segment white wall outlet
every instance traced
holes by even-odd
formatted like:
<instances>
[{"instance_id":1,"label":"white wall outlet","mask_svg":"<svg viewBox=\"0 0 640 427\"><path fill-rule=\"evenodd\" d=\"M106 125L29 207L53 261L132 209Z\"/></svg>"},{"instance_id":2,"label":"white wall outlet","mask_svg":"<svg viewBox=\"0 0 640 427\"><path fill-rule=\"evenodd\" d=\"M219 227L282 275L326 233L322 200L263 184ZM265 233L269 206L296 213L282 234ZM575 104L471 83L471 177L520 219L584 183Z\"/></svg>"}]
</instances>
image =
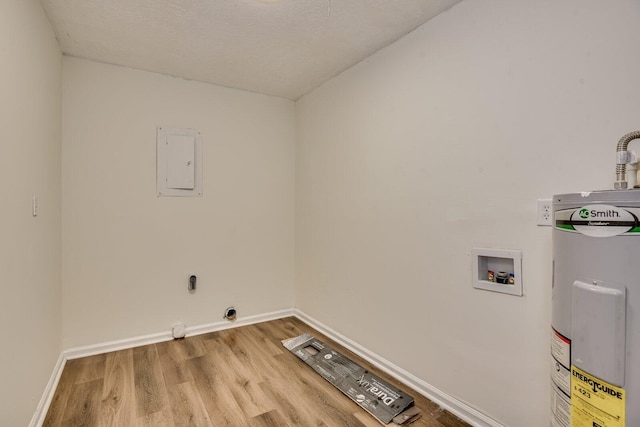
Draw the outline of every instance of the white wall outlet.
<instances>
[{"instance_id":1,"label":"white wall outlet","mask_svg":"<svg viewBox=\"0 0 640 427\"><path fill-rule=\"evenodd\" d=\"M553 213L552 212L552 203L551 199L537 199L537 225L542 226L552 226Z\"/></svg>"}]
</instances>

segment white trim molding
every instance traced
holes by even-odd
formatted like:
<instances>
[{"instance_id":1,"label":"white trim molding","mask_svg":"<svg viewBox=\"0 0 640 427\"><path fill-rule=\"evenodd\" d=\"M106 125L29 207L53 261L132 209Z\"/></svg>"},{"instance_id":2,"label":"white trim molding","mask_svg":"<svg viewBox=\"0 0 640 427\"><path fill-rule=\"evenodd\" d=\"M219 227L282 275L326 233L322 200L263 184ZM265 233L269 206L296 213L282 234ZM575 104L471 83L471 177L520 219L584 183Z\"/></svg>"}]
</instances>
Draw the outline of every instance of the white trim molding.
<instances>
[{"instance_id":1,"label":"white trim molding","mask_svg":"<svg viewBox=\"0 0 640 427\"><path fill-rule=\"evenodd\" d=\"M187 327L187 336L193 336L294 316L364 359L379 369L392 376L414 390L475 427L505 427L477 410L440 390L405 370L374 353L359 344L313 318L300 310L291 308L273 312L239 318L232 322L226 320L202 325ZM29 426L34 427L42 426L52 400L64 367L68 360L151 344L172 340L171 331L157 333L69 349L62 351Z\"/></svg>"},{"instance_id":2,"label":"white trim molding","mask_svg":"<svg viewBox=\"0 0 640 427\"><path fill-rule=\"evenodd\" d=\"M163 332L119 340L72 348L62 351L40 401L29 425L31 427L37 427L42 426L52 400L61 375L67 360L75 359L99 354L167 341L173 339L171 331ZM187 327L187 336L198 335L213 332L294 316L294 309L292 308L267 313L237 318L237 320L231 322L226 320L202 325Z\"/></svg>"},{"instance_id":3,"label":"white trim molding","mask_svg":"<svg viewBox=\"0 0 640 427\"><path fill-rule=\"evenodd\" d=\"M370 363L398 380L473 426L480 427L504 427L503 425L467 404L449 395L407 371L374 353L357 343L308 315L299 309L294 309L294 316L364 359Z\"/></svg>"},{"instance_id":4,"label":"white trim molding","mask_svg":"<svg viewBox=\"0 0 640 427\"><path fill-rule=\"evenodd\" d=\"M30 427L42 426L61 376L64 367L66 363L63 351L60 355L55 365L51 376L46 386L42 396L34 414L29 424Z\"/></svg>"},{"instance_id":5,"label":"white trim molding","mask_svg":"<svg viewBox=\"0 0 640 427\"><path fill-rule=\"evenodd\" d=\"M199 335L248 325L294 316L295 310L292 308L273 312L245 317L240 317L233 321L226 320L198 326L187 327L187 336Z\"/></svg>"},{"instance_id":6,"label":"white trim molding","mask_svg":"<svg viewBox=\"0 0 640 427\"><path fill-rule=\"evenodd\" d=\"M166 332L158 333L112 341L84 346L71 348L63 351L66 360L70 360L85 357L101 354L109 352L127 349L171 340L172 336L171 332Z\"/></svg>"},{"instance_id":7,"label":"white trim molding","mask_svg":"<svg viewBox=\"0 0 640 427\"><path fill-rule=\"evenodd\" d=\"M119 340L68 349L63 352L67 360L94 355L146 345L153 344L165 341L169 341L173 339L171 331L163 332ZM294 316L294 309L285 309L279 311L243 317L239 317L234 321L230 321L224 320L212 323L202 325L190 326L186 328L187 336L198 335L267 321Z\"/></svg>"}]
</instances>

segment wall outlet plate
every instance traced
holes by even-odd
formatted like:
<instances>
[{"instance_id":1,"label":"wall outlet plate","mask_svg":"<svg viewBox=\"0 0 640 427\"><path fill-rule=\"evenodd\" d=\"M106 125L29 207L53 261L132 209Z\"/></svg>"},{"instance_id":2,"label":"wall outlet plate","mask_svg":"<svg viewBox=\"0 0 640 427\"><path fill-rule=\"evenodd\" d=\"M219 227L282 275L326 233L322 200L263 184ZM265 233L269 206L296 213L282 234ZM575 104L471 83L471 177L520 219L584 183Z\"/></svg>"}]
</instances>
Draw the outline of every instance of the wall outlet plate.
<instances>
[{"instance_id":1,"label":"wall outlet plate","mask_svg":"<svg viewBox=\"0 0 640 427\"><path fill-rule=\"evenodd\" d=\"M552 204L552 199L537 199L537 225L542 226L552 226L553 219Z\"/></svg>"},{"instance_id":2,"label":"wall outlet plate","mask_svg":"<svg viewBox=\"0 0 640 427\"><path fill-rule=\"evenodd\" d=\"M172 328L172 335L174 339L178 339L185 338L186 334L186 324L182 322L177 322Z\"/></svg>"}]
</instances>

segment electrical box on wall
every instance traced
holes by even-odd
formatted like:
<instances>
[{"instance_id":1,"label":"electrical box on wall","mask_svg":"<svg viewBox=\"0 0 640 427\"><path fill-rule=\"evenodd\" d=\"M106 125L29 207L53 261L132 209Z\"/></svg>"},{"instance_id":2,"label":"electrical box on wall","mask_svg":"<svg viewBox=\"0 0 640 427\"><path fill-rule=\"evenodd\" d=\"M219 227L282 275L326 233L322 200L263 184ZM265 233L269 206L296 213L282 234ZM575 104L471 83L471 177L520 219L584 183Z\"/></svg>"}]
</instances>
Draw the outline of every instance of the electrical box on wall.
<instances>
[{"instance_id":1,"label":"electrical box on wall","mask_svg":"<svg viewBox=\"0 0 640 427\"><path fill-rule=\"evenodd\" d=\"M472 251L472 279L473 287L475 288L519 296L523 296L522 275L521 260L522 256L521 252L516 250L508 250L485 248L474 248Z\"/></svg>"},{"instance_id":2,"label":"electrical box on wall","mask_svg":"<svg viewBox=\"0 0 640 427\"><path fill-rule=\"evenodd\" d=\"M202 144L200 132L190 129L182 129L158 127L157 132L157 196L180 196L185 197L202 195Z\"/></svg>"}]
</instances>

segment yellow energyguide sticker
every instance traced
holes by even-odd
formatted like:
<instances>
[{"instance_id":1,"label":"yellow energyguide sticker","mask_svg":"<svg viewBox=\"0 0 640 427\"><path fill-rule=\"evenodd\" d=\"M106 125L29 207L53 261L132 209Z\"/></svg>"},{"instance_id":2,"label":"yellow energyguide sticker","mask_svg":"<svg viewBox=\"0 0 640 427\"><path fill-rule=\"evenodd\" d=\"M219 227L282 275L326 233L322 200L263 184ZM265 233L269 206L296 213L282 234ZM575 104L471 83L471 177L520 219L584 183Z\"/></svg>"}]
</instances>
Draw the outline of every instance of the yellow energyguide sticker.
<instances>
[{"instance_id":1,"label":"yellow energyguide sticker","mask_svg":"<svg viewBox=\"0 0 640 427\"><path fill-rule=\"evenodd\" d=\"M572 365L571 370L571 427L625 427L625 393L624 389L608 383Z\"/></svg>"}]
</instances>

